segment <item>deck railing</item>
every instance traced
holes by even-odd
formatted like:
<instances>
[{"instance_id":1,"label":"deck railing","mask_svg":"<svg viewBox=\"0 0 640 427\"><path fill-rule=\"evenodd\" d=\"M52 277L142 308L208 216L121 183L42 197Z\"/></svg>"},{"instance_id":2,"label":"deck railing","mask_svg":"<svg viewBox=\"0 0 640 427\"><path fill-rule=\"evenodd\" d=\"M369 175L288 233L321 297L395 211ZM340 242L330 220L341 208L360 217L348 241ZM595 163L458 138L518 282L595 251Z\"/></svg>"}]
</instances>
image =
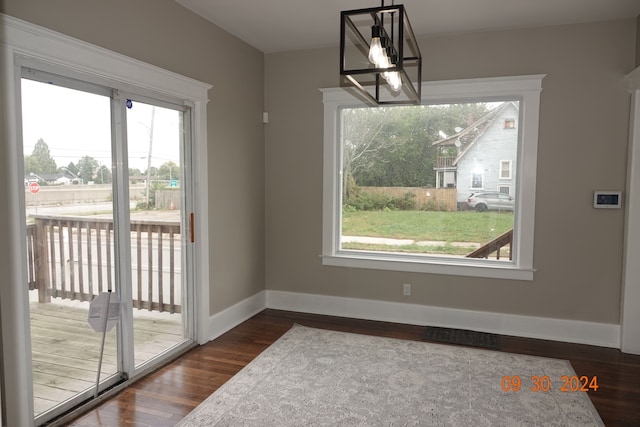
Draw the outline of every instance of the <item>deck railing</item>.
<instances>
[{"instance_id":1,"label":"deck railing","mask_svg":"<svg viewBox=\"0 0 640 427\"><path fill-rule=\"evenodd\" d=\"M449 168L453 167L453 163L455 159L455 157L437 157L437 168Z\"/></svg>"},{"instance_id":2,"label":"deck railing","mask_svg":"<svg viewBox=\"0 0 640 427\"><path fill-rule=\"evenodd\" d=\"M33 215L34 223L27 226L28 285L30 290L38 290L39 302L47 302L53 297L82 301L90 301L100 293L114 288L115 275L114 226L111 218L53 216ZM180 222L131 220L132 270L133 308L181 313L181 255Z\"/></svg>"},{"instance_id":3,"label":"deck railing","mask_svg":"<svg viewBox=\"0 0 640 427\"><path fill-rule=\"evenodd\" d=\"M501 250L508 246L509 252L509 260L512 260L512 249L511 251L513 240L513 228L504 233L467 255L465 257L474 258L488 258L491 254L496 253L496 259L501 259Z\"/></svg>"}]
</instances>

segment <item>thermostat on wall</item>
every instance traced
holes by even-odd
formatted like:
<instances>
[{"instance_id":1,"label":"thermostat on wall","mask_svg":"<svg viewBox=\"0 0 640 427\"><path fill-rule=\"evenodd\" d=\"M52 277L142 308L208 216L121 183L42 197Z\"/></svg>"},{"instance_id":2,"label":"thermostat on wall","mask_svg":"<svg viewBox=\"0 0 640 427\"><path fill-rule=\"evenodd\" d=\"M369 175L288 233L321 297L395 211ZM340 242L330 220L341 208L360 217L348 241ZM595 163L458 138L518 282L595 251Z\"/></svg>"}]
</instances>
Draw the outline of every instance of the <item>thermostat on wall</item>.
<instances>
[{"instance_id":1,"label":"thermostat on wall","mask_svg":"<svg viewBox=\"0 0 640 427\"><path fill-rule=\"evenodd\" d=\"M594 208L621 208L621 199L622 193L619 191L594 191L594 198L593 200Z\"/></svg>"}]
</instances>

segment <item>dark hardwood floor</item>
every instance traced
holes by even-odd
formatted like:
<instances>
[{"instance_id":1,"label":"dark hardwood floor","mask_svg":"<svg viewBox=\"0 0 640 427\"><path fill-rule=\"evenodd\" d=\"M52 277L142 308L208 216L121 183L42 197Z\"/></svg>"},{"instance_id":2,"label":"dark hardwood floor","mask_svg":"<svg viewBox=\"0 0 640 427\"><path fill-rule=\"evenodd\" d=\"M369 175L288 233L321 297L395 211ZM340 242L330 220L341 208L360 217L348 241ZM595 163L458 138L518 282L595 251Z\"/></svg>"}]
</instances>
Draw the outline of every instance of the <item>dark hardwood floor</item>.
<instances>
[{"instance_id":1,"label":"dark hardwood floor","mask_svg":"<svg viewBox=\"0 0 640 427\"><path fill-rule=\"evenodd\" d=\"M267 309L217 339L193 350L174 362L139 381L93 410L80 417L69 425L78 427L115 426L172 426L282 335L295 323L311 327L412 340L420 340L425 327L280 311ZM500 336L500 351L566 359L570 361L577 375L598 376L598 391L590 391L589 396L607 427L640 426L640 356L626 355L617 350L592 346L505 336Z\"/></svg>"}]
</instances>

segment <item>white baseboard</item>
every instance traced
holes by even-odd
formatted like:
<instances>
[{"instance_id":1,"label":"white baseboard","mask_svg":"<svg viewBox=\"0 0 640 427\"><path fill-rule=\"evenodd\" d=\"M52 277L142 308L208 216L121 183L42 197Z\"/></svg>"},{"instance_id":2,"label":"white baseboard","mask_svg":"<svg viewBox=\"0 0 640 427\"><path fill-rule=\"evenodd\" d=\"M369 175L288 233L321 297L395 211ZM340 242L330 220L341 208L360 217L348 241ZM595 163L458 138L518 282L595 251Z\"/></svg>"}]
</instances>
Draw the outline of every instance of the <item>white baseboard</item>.
<instances>
[{"instance_id":1,"label":"white baseboard","mask_svg":"<svg viewBox=\"0 0 640 427\"><path fill-rule=\"evenodd\" d=\"M407 324L425 326L438 326L472 330L499 334L584 344L615 348L620 348L620 326L616 324L607 324L590 322L475 311L402 303L329 296L277 291L267 291L266 306L268 308L301 312Z\"/></svg>"},{"instance_id":2,"label":"white baseboard","mask_svg":"<svg viewBox=\"0 0 640 427\"><path fill-rule=\"evenodd\" d=\"M412 304L299 293L278 291L262 291L210 317L205 335L211 341L266 308L316 314L425 326L438 326L515 336L583 344L614 348L620 348L620 325L580 321L465 310Z\"/></svg>"},{"instance_id":3,"label":"white baseboard","mask_svg":"<svg viewBox=\"0 0 640 427\"><path fill-rule=\"evenodd\" d=\"M266 308L266 291L262 291L224 310L209 317L207 328L204 334L205 342L216 338L262 311ZM204 345L204 342L199 343Z\"/></svg>"}]
</instances>

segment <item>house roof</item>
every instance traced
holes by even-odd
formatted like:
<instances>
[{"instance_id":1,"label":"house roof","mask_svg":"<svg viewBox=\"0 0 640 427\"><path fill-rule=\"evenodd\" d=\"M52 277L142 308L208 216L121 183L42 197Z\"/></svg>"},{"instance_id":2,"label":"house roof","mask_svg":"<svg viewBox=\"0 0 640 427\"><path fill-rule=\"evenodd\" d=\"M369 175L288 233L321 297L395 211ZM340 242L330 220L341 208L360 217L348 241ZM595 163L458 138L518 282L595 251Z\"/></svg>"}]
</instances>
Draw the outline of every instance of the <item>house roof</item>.
<instances>
[{"instance_id":1,"label":"house roof","mask_svg":"<svg viewBox=\"0 0 640 427\"><path fill-rule=\"evenodd\" d=\"M29 175L25 175L25 180L27 180L31 177L37 177L37 178L48 182L55 181L61 178L73 179L74 178L71 174L66 171L60 171L62 172L50 173L37 173L39 174L32 173Z\"/></svg>"},{"instance_id":2,"label":"house roof","mask_svg":"<svg viewBox=\"0 0 640 427\"><path fill-rule=\"evenodd\" d=\"M48 181L54 181L64 176L64 174L60 173L52 173L54 174L46 173L41 173L39 174L33 174L33 176L35 176L43 180Z\"/></svg>"},{"instance_id":3,"label":"house roof","mask_svg":"<svg viewBox=\"0 0 640 427\"><path fill-rule=\"evenodd\" d=\"M513 101L507 101L487 113L479 119L473 122L459 132L446 138L434 142L432 145L437 147L454 146L458 148L458 154L453 163L454 167L457 163L481 137L500 114L510 106L514 107L517 111L518 107Z\"/></svg>"}]
</instances>

